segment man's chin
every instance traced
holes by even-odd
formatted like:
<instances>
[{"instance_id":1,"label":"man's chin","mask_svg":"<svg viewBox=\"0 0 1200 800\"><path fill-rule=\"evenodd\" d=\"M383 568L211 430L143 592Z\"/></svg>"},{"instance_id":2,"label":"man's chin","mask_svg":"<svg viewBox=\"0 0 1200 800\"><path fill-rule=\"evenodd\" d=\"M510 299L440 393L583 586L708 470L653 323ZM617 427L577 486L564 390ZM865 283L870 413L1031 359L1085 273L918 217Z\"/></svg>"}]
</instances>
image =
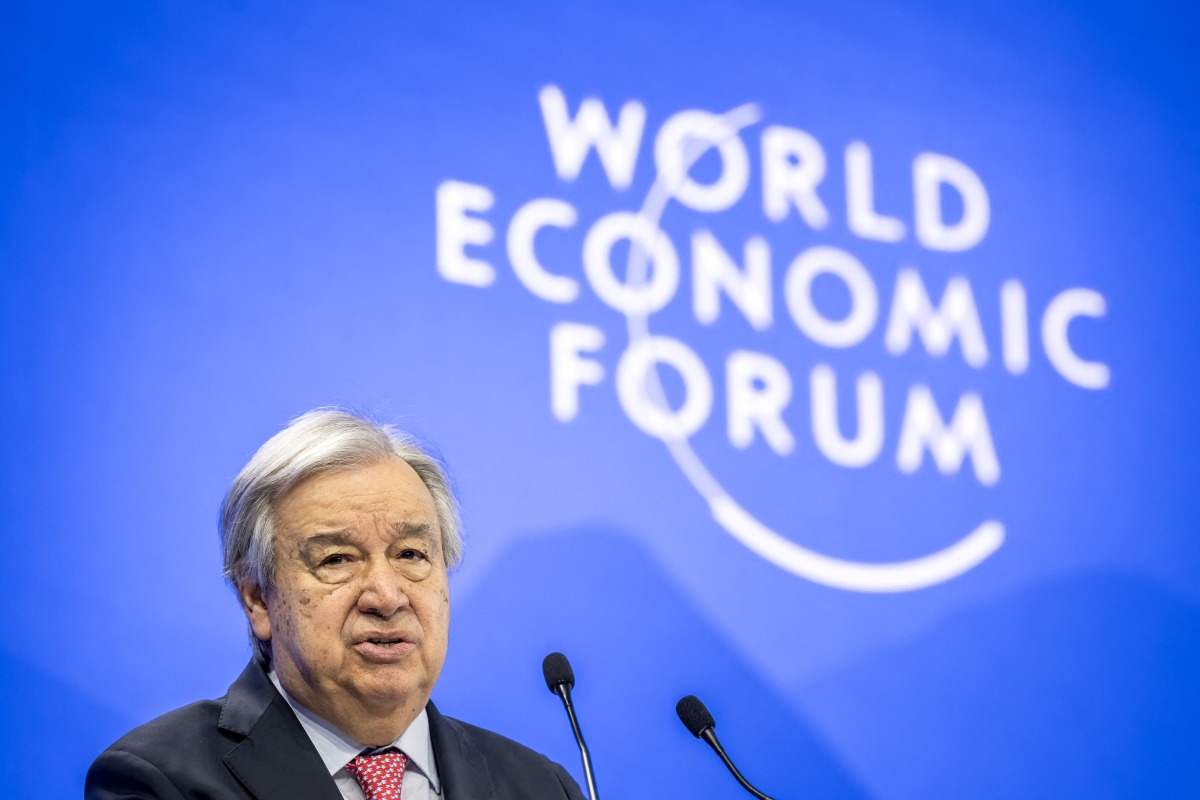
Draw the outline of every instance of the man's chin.
<instances>
[{"instance_id":1,"label":"man's chin","mask_svg":"<svg viewBox=\"0 0 1200 800\"><path fill-rule=\"evenodd\" d=\"M355 683L355 692L364 706L380 713L389 713L405 708L421 708L428 702L431 687L427 681L419 680L410 674L395 674L395 671L383 670L372 670L373 674L364 676Z\"/></svg>"}]
</instances>

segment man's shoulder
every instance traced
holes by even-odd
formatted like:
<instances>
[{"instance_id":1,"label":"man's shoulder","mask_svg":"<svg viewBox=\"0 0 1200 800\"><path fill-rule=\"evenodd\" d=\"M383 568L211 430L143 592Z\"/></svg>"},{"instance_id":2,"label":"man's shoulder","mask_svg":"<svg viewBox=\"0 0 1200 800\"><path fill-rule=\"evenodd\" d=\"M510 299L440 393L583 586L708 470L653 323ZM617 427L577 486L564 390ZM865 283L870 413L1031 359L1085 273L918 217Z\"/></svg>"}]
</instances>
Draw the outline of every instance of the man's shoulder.
<instances>
[{"instance_id":1,"label":"man's shoulder","mask_svg":"<svg viewBox=\"0 0 1200 800\"><path fill-rule=\"evenodd\" d=\"M465 794L496 797L562 797L581 800L582 794L576 782L562 766L536 751L499 733L435 712L431 716L431 728L436 744L441 740L442 748L437 748L438 768L445 779L449 771L456 773L461 781L470 781L473 791ZM449 764L444 761L447 757L460 759L471 767L461 772L464 763Z\"/></svg>"},{"instance_id":2,"label":"man's shoulder","mask_svg":"<svg viewBox=\"0 0 1200 800\"><path fill-rule=\"evenodd\" d=\"M285 746L296 738L292 730L280 730L288 721L283 714L267 714L269 709L276 701L282 703L262 669L252 662L222 698L195 702L164 714L130 731L98 756L88 771L85 792L86 798L210 796L233 797L246 796L227 761L255 729L268 728L260 738L272 746ZM300 728L293 718L293 728Z\"/></svg>"},{"instance_id":3,"label":"man's shoulder","mask_svg":"<svg viewBox=\"0 0 1200 800\"><path fill-rule=\"evenodd\" d=\"M238 739L218 726L222 705L222 701L206 700L196 702L157 717L124 735L98 756L89 769L85 786L85 798L130 797L172 797L188 794L188 789L198 778L201 783L221 782L218 769L224 756L236 745Z\"/></svg>"},{"instance_id":4,"label":"man's shoulder","mask_svg":"<svg viewBox=\"0 0 1200 800\"><path fill-rule=\"evenodd\" d=\"M218 725L225 698L216 700L201 700L166 713L130 731L115 742L108 750L124 751L146 756L155 754L161 751L169 752L176 751L183 746L192 745L203 739L228 740L229 736L222 736Z\"/></svg>"},{"instance_id":5,"label":"man's shoulder","mask_svg":"<svg viewBox=\"0 0 1200 800\"><path fill-rule=\"evenodd\" d=\"M487 753L499 753L508 758L530 761L539 765L557 765L539 752L501 734L455 718L442 715L440 720L451 729L465 745Z\"/></svg>"}]
</instances>

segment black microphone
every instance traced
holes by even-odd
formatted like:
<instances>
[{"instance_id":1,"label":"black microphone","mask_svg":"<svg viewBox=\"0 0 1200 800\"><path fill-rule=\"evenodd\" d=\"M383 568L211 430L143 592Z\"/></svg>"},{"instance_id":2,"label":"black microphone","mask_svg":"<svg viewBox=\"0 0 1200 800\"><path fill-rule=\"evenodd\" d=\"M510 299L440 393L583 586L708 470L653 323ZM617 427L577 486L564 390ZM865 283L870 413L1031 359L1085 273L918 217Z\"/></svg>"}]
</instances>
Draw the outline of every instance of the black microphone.
<instances>
[{"instance_id":1,"label":"black microphone","mask_svg":"<svg viewBox=\"0 0 1200 800\"><path fill-rule=\"evenodd\" d=\"M576 740L581 752L582 761L586 783L591 800L598 800L598 796L591 761L590 753L586 745L578 723L571 698L571 691L575 682L572 668L566 656L561 653L555 652L546 656L543 662L543 674L550 691L562 699Z\"/></svg>"},{"instance_id":2,"label":"black microphone","mask_svg":"<svg viewBox=\"0 0 1200 800\"><path fill-rule=\"evenodd\" d=\"M684 696L677 704L676 711L681 721L693 735L706 741L718 755L732 774L745 789L760 800L773 800L758 790L743 777L726 753L715 733L715 721L703 702L693 695Z\"/></svg>"}]
</instances>

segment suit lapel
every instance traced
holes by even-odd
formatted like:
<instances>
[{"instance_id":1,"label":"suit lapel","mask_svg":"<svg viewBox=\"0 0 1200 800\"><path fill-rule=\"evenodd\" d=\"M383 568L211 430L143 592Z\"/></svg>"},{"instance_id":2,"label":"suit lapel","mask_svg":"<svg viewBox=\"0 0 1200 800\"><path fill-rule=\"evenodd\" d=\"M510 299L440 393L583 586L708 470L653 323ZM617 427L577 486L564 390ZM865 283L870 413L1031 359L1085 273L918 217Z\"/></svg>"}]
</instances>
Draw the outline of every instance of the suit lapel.
<instances>
[{"instance_id":1,"label":"suit lapel","mask_svg":"<svg viewBox=\"0 0 1200 800\"><path fill-rule=\"evenodd\" d=\"M427 706L431 738L442 788L442 800L472 800L499 797L491 779L484 755L466 738L464 729L456 721L443 717L431 701Z\"/></svg>"},{"instance_id":2,"label":"suit lapel","mask_svg":"<svg viewBox=\"0 0 1200 800\"><path fill-rule=\"evenodd\" d=\"M259 800L341 800L340 793L303 728L286 702L278 693L263 670L252 662L230 688L219 722L219 728L246 737L226 754L224 763L243 785Z\"/></svg>"}]
</instances>

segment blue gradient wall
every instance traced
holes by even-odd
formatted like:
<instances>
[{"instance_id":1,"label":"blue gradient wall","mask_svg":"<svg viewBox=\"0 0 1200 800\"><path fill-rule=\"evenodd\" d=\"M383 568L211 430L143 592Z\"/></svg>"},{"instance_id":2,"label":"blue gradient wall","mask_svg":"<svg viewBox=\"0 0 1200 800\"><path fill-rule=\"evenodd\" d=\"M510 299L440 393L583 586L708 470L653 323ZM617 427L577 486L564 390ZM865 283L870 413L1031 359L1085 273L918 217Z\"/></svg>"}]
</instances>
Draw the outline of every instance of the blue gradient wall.
<instances>
[{"instance_id":1,"label":"blue gradient wall","mask_svg":"<svg viewBox=\"0 0 1200 800\"><path fill-rule=\"evenodd\" d=\"M228 2L9 3L1 13L0 360L4 380L0 488L7 570L0 584L0 782L13 794L76 795L90 759L126 730L186 701L221 695L249 656L241 614L221 578L214 520L222 492L256 447L291 417L317 405L345 404L413 429L444 453L459 486L470 540L466 563L453 578L452 650L434 697L444 711L512 735L580 772L565 718L537 672L542 655L562 649L576 666L578 706L606 797L741 797L741 791L673 716L680 695L700 694L743 770L773 796L866 798L1189 797L1199 793L1200 551L1195 546L1198 346L1200 166L1195 12L1170 3L531 4ZM670 252L645 263L618 227L638 213L654 221ZM27 765L50 751L63 767L37 778ZM671 143L680 129L700 144L687 153ZM602 160L585 131L618 147ZM692 190L669 167L682 152Z\"/></svg>"}]
</instances>

